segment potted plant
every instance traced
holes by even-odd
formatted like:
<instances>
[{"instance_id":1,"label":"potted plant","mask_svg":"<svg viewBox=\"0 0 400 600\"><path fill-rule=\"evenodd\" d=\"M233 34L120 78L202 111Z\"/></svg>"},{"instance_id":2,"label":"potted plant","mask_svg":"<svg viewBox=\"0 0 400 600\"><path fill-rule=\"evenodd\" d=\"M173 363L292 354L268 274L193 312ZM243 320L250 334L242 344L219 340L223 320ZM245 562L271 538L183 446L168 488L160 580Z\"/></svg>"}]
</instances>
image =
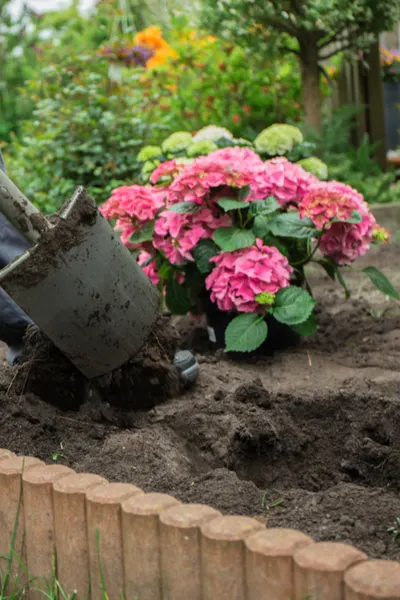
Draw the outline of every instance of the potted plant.
<instances>
[{"instance_id":1,"label":"potted plant","mask_svg":"<svg viewBox=\"0 0 400 600\"><path fill-rule=\"evenodd\" d=\"M309 262L316 262L336 281L347 289L341 269L347 268L374 243L388 240L388 232L379 226L361 194L347 185L332 181L322 181L296 164L283 157L263 161L257 153L247 147L226 147L192 159L173 159L160 164L151 175L151 183L143 186L135 185L116 189L101 209L105 217L115 221L123 242L136 254L143 269L163 293L167 307L175 314L207 314L212 342L220 346L222 337L227 352L252 352L261 347L268 351L269 332L276 333L275 340L282 339L282 326L290 338L297 335L310 335L316 330L315 305L304 269ZM362 270L383 293L399 299L399 295L382 273L372 266Z\"/></svg>"}]
</instances>

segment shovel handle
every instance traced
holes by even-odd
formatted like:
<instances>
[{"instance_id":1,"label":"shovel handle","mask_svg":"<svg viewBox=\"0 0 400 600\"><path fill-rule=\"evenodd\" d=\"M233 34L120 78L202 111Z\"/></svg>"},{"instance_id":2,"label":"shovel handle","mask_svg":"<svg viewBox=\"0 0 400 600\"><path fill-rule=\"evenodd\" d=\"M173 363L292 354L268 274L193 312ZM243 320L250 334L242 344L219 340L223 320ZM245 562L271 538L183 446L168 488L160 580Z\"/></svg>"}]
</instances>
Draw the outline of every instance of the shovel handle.
<instances>
[{"instance_id":1,"label":"shovel handle","mask_svg":"<svg viewBox=\"0 0 400 600\"><path fill-rule=\"evenodd\" d=\"M43 231L50 229L50 225L46 219L15 185L0 168L0 211L25 239L32 244L37 244Z\"/></svg>"}]
</instances>

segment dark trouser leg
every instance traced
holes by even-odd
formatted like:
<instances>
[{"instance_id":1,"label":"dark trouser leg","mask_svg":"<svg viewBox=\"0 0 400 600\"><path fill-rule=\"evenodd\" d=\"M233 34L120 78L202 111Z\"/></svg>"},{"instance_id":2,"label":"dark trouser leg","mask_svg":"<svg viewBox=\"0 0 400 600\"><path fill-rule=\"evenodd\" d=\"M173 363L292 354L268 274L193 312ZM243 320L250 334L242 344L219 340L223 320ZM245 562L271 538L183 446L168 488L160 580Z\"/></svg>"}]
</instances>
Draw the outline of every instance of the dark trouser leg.
<instances>
[{"instance_id":1,"label":"dark trouser leg","mask_svg":"<svg viewBox=\"0 0 400 600\"><path fill-rule=\"evenodd\" d=\"M6 293L0 286L0 340L6 343L9 346L8 359L12 364L17 357L22 347L22 340L27 326L32 323L28 316L24 313ZM0 212L0 269L7 265L14 259L28 249L29 245L23 237L13 228L5 217ZM0 167L5 171L3 160L0 153Z\"/></svg>"}]
</instances>

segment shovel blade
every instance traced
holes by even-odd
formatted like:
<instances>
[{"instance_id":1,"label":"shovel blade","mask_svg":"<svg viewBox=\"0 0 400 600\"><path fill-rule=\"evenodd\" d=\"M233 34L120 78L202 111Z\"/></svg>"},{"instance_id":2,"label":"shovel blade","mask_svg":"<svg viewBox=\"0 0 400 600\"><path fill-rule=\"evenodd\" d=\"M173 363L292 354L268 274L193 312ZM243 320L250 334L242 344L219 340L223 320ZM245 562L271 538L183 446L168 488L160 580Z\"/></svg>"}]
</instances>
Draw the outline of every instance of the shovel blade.
<instances>
[{"instance_id":1,"label":"shovel blade","mask_svg":"<svg viewBox=\"0 0 400 600\"><path fill-rule=\"evenodd\" d=\"M84 376L89 379L105 374L121 366L138 352L145 342L157 319L160 309L160 297L158 292L83 189L79 188L70 201L60 212L58 222L40 241L35 247L26 252L0 272L0 284L13 299Z\"/></svg>"}]
</instances>

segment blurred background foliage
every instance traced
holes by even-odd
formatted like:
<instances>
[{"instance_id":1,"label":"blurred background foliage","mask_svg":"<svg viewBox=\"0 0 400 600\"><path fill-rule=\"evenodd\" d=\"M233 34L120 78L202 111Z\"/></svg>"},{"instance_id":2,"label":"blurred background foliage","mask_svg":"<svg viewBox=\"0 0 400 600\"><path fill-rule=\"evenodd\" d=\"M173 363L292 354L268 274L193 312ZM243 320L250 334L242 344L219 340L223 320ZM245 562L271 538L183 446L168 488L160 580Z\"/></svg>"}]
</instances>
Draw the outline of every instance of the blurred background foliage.
<instances>
[{"instance_id":1,"label":"blurred background foliage","mask_svg":"<svg viewBox=\"0 0 400 600\"><path fill-rule=\"evenodd\" d=\"M329 166L330 176L353 185L365 194L367 201L390 201L398 197L392 173L382 173L372 158L374 149L366 137L357 149L350 146L351 130L356 117L354 108L333 113L326 103L322 128L318 133L305 125L300 72L295 54L281 49L294 43L283 31L274 50L258 35L247 44L245 40L223 39L200 24L203 0L102 0L89 15L82 15L75 0L68 9L39 14L26 9L17 17L10 17L10 0L0 0L0 141L11 177L43 211L54 212L77 185L85 185L98 203L105 201L113 188L139 181L142 166L137 157L142 147L160 144L170 134L177 131L195 132L207 125L225 127L237 138L254 140L258 133L273 123L293 123L301 128L306 140L301 148L302 156L318 156ZM320 82L320 95L328 101L332 91L332 80L338 76L341 64L340 56L325 66Z\"/></svg>"}]
</instances>

